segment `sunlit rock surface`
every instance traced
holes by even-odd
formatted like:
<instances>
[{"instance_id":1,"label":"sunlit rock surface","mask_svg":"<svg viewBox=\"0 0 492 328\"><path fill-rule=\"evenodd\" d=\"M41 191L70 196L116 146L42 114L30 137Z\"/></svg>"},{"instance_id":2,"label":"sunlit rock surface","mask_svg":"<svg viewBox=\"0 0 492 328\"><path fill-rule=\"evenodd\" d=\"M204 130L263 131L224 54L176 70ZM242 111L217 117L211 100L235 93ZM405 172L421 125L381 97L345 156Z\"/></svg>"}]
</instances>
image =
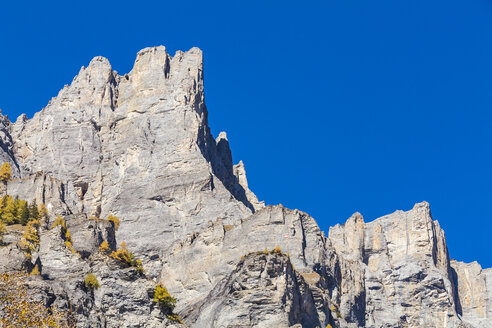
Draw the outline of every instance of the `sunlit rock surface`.
<instances>
[{"instance_id":1,"label":"sunlit rock surface","mask_svg":"<svg viewBox=\"0 0 492 328\"><path fill-rule=\"evenodd\" d=\"M0 249L0 271L30 270L36 265L42 274L29 279L35 295L49 304L73 311L78 327L181 327L153 302L153 290L160 280L177 300L175 311L188 327L436 327L492 327L492 272L476 263L467 264L449 260L444 232L431 216L429 205L423 201L407 212L399 211L367 223L357 212L343 224L331 228L326 236L308 214L279 205L267 206L256 197L247 181L244 162L234 164L227 135L223 132L216 139L210 134L204 97L202 52L196 48L171 55L162 46L143 49L138 53L131 73L119 75L105 57L96 57L40 112L30 119L23 115L13 123L5 116L0 116L0 161L9 161L15 178L0 187L0 192L47 205L51 220L40 228L40 249L27 259L22 247L22 226L10 226ZM105 240L112 252L124 241L137 258L142 259L146 274L141 276L134 267L124 268L98 249ZM84 285L84 277L89 273L96 275L101 287L92 291ZM51 227L56 214L65 216L71 247L61 226ZM122 221L119 229L105 219L112 213Z\"/></svg>"}]
</instances>

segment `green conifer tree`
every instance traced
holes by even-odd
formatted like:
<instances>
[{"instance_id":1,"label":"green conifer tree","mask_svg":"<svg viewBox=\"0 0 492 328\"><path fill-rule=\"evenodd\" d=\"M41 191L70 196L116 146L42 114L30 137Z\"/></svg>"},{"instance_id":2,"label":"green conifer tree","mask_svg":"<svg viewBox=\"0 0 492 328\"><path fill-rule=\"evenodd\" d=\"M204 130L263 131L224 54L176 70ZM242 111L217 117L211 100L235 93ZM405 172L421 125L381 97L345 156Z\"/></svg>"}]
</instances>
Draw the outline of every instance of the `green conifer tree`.
<instances>
[{"instance_id":1,"label":"green conifer tree","mask_svg":"<svg viewBox=\"0 0 492 328\"><path fill-rule=\"evenodd\" d=\"M29 220L39 220L40 218L38 208L38 206L35 199L34 199L32 203L29 206Z\"/></svg>"},{"instance_id":2,"label":"green conifer tree","mask_svg":"<svg viewBox=\"0 0 492 328\"><path fill-rule=\"evenodd\" d=\"M26 225L29 220L29 211L28 202L24 200L21 200L17 208L17 219L20 224L25 225Z\"/></svg>"},{"instance_id":3,"label":"green conifer tree","mask_svg":"<svg viewBox=\"0 0 492 328\"><path fill-rule=\"evenodd\" d=\"M15 223L20 223L19 213L19 209L21 204L20 205L21 200L17 194L14 199L15 213Z\"/></svg>"}]
</instances>

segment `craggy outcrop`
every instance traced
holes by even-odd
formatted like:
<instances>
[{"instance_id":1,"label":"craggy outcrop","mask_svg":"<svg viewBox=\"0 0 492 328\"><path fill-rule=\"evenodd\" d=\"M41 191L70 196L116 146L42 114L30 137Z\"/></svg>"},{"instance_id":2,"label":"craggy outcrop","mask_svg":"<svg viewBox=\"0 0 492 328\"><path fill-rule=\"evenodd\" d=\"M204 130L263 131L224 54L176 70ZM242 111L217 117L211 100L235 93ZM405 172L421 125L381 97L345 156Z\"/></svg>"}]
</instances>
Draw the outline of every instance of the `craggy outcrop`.
<instances>
[{"instance_id":1,"label":"craggy outcrop","mask_svg":"<svg viewBox=\"0 0 492 328\"><path fill-rule=\"evenodd\" d=\"M353 296L342 295L341 313L344 317L353 312L353 305L364 306L364 315L357 320L358 326L377 327L382 323L387 327L456 327L460 325L455 306L453 280L444 233L437 222L432 220L428 203L424 202L415 205L413 209L407 212L398 211L366 224L360 214L355 214L342 226L338 225L330 229L329 240L342 260L350 264L347 269L342 271L342 280L346 279L350 281Z\"/></svg>"},{"instance_id":2,"label":"craggy outcrop","mask_svg":"<svg viewBox=\"0 0 492 328\"><path fill-rule=\"evenodd\" d=\"M121 75L114 71L106 57L96 57L32 119L22 115L13 124L6 116L0 115L0 161L10 162L14 179L0 186L0 195L7 194L46 205L50 219L39 227L40 244L30 253L26 252L21 225L9 226L0 248L0 271L39 271L40 275L30 277L28 284L37 298L74 314L78 327L160 327L179 326L177 313L188 327L385 327L427 327L442 328L465 327L492 327L492 273L475 262L470 264L449 260L444 232L432 218L428 204L423 201L407 212L398 211L368 223L356 212L345 224L332 227L326 237L315 220L304 212L263 204L249 188L243 161L234 164L227 134L223 132L215 140L210 131L205 103L202 52L196 48L170 56L163 46L140 50L130 73ZM109 255L124 241L136 257L142 259L145 272L123 265ZM153 291L160 281L177 300L173 315L153 301ZM90 272L97 278L100 288L92 289L85 286L84 279ZM121 221L119 229L105 218L116 215ZM53 225L55 215L64 216L66 224ZM108 243L106 251L98 249L104 241Z\"/></svg>"},{"instance_id":3,"label":"craggy outcrop","mask_svg":"<svg viewBox=\"0 0 492 328\"><path fill-rule=\"evenodd\" d=\"M452 260L451 265L453 272L457 298L457 311L462 317L464 321L469 323L474 327L492 328L492 269L483 269L477 262L467 263Z\"/></svg>"},{"instance_id":4,"label":"craggy outcrop","mask_svg":"<svg viewBox=\"0 0 492 328\"><path fill-rule=\"evenodd\" d=\"M271 252L261 252L248 254L239 262L234 270L213 289L204 301L198 304L192 314L194 325L198 327L229 327L240 326L269 327L289 327L298 324L311 327L320 325L313 296L308 285L300 274L296 272L287 255L273 251Z\"/></svg>"}]
</instances>

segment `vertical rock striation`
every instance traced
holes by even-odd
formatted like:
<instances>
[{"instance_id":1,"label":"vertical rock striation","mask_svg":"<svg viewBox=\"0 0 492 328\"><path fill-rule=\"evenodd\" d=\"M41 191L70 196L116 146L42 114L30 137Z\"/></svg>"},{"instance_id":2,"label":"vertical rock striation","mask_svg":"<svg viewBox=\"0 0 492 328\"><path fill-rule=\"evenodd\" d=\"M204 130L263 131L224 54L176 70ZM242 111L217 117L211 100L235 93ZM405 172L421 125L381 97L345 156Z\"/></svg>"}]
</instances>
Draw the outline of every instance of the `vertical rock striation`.
<instances>
[{"instance_id":1,"label":"vertical rock striation","mask_svg":"<svg viewBox=\"0 0 492 328\"><path fill-rule=\"evenodd\" d=\"M453 260L451 265L454 275L457 299L457 310L465 322L467 322L476 327L480 327L487 328L492 327L492 269L483 269L477 262L467 263L460 262Z\"/></svg>"},{"instance_id":2,"label":"vertical rock striation","mask_svg":"<svg viewBox=\"0 0 492 328\"><path fill-rule=\"evenodd\" d=\"M239 327L243 326L266 327L289 327L298 324L311 327L320 325L312 294L302 276L295 271L288 257L279 253L271 252L261 252L248 255L238 263L237 267L220 283L214 288L207 299L197 305L193 313L195 326L200 327Z\"/></svg>"},{"instance_id":3,"label":"vertical rock striation","mask_svg":"<svg viewBox=\"0 0 492 328\"><path fill-rule=\"evenodd\" d=\"M243 161L234 165L226 132L214 139L209 129L204 94L202 52L196 48L170 56L163 46L141 49L129 74L119 75L105 57L96 57L40 112L30 119L23 115L14 123L0 114L0 161L10 162L15 179L0 187L0 193L46 204L51 215L62 214L71 233L70 241L63 227L46 224L40 229L40 247L29 259L24 256L19 227L10 227L0 248L0 271L28 270L37 264L42 276L31 278L29 284L46 303L74 310L78 327L168 327L179 325L175 317L159 308L153 301L153 289L160 280L177 300L175 311L189 327L385 327L429 327L442 328L465 327L490 327L492 314L492 272L475 263L467 264L450 260L443 231L430 214L429 203L418 203L408 212L399 211L367 223L358 212L344 224L331 227L327 238L312 217L301 211L287 209L281 205L265 206L249 188ZM123 240L144 264L146 275L142 275L133 267L123 267L98 248L104 240L112 252ZM84 276L93 272L102 286L94 291L84 285ZM93 216L105 219L110 213L122 220L119 229L105 220L88 219Z\"/></svg>"},{"instance_id":4,"label":"vertical rock striation","mask_svg":"<svg viewBox=\"0 0 492 328\"><path fill-rule=\"evenodd\" d=\"M357 286L360 293L349 299L342 308L342 313L351 310L356 299L364 298L365 314L364 320L359 320L358 324L376 328L381 322L387 327L453 327L458 325L454 299L454 290L447 247L444 234L437 221L433 221L430 213L429 204L424 202L415 205L413 209L407 212L398 211L369 223L365 224L360 214L353 215L343 226L338 225L330 229L329 237L337 253L343 259L351 264L347 273L350 284ZM355 277L350 276L352 272L356 272ZM342 280L346 276L342 271Z\"/></svg>"},{"instance_id":5,"label":"vertical rock striation","mask_svg":"<svg viewBox=\"0 0 492 328\"><path fill-rule=\"evenodd\" d=\"M84 213L104 217L110 214L118 215L123 221L117 237L124 241L146 260L160 258L176 239L184 239L188 233L198 229L209 220L220 218L233 224L262 206L256 199L254 207L249 201L244 188L234 174L232 159L228 144L219 139L215 141L209 131L203 89L203 65L202 52L196 47L187 52L177 52L174 57L168 56L165 47L145 48L138 53L132 71L122 77L113 71L109 61L102 57L95 57L86 68L82 68L70 85L65 87L44 109L29 120L19 120L12 128L12 136L16 141L13 148L23 179L39 171L65 183L64 188L75 201L67 202L66 214ZM149 270L154 274L158 274L158 267Z\"/></svg>"}]
</instances>

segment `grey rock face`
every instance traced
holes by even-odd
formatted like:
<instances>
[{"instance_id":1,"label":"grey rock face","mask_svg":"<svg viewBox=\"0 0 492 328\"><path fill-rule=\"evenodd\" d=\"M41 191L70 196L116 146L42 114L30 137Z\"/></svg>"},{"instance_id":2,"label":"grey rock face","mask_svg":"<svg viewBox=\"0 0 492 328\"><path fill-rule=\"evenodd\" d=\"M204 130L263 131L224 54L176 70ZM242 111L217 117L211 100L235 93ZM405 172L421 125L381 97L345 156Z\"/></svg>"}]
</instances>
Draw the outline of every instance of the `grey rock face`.
<instances>
[{"instance_id":1,"label":"grey rock face","mask_svg":"<svg viewBox=\"0 0 492 328\"><path fill-rule=\"evenodd\" d=\"M302 276L295 272L287 256L271 252L266 254L261 252L248 255L242 260L228 277L218 284L205 300L195 308L193 321L197 327L280 327L290 327L296 324L312 327L320 325L314 300Z\"/></svg>"},{"instance_id":2,"label":"grey rock face","mask_svg":"<svg viewBox=\"0 0 492 328\"><path fill-rule=\"evenodd\" d=\"M28 261L19 245L16 243L12 243L5 245L5 244L0 247L0 267L2 272L20 271L28 268Z\"/></svg>"},{"instance_id":3,"label":"grey rock face","mask_svg":"<svg viewBox=\"0 0 492 328\"><path fill-rule=\"evenodd\" d=\"M211 222L208 228L193 234L187 239L181 243L176 244L164 263L161 280L168 281L167 287L178 300L178 311L185 316L193 308L195 303L203 300L219 282L225 279L233 271L241 257L248 253L274 249L278 246L282 251L290 255L290 260L296 269L302 272L312 272L315 265L324 261L325 253L324 245L325 239L314 220L305 213L295 210L289 210L279 206L267 206L242 222L238 226L225 225L223 221Z\"/></svg>"},{"instance_id":4,"label":"grey rock face","mask_svg":"<svg viewBox=\"0 0 492 328\"><path fill-rule=\"evenodd\" d=\"M265 206L265 201L259 201L255 194L249 189L247 180L246 175L245 167L243 162L239 160L239 164L234 165L233 171L234 169L234 174L236 178L239 185L237 188L240 189L241 186L244 189L246 198L249 203L253 206L255 210L259 210Z\"/></svg>"},{"instance_id":5,"label":"grey rock face","mask_svg":"<svg viewBox=\"0 0 492 328\"><path fill-rule=\"evenodd\" d=\"M188 233L199 229L206 222L220 217L232 224L249 215L254 208L248 201L243 188L235 179L228 144L213 139L207 125L207 111L204 103L203 84L203 63L201 50L194 48L185 53L179 52L171 58L162 46L140 50L131 73L120 76L114 71L106 58L95 57L87 68L82 68L70 86L66 86L44 109L29 120L21 120L12 126L12 136L16 141L13 149L23 177L39 171L65 182L65 188L72 197L75 193L78 198L66 204L70 213L83 213L103 217L113 213L123 221L117 236L146 259L157 258L177 239L184 239ZM158 274L153 268L149 265L149 271Z\"/></svg>"},{"instance_id":6,"label":"grey rock face","mask_svg":"<svg viewBox=\"0 0 492 328\"><path fill-rule=\"evenodd\" d=\"M77 323L77 327L87 328L118 327L171 327L175 326L155 304L152 299L156 282L138 273L136 269L131 267L125 269L109 256L97 251L97 247L100 243L99 239L93 236L102 236L104 240L114 243L114 231L112 225L107 222L79 218L72 220L73 235L73 251L66 245L61 224L48 230L41 229L39 251L33 254L32 263L38 265L41 276L31 276L27 282L30 292L34 297L48 305L53 304L63 310L69 310ZM19 271L26 268L25 264L26 258L20 249L15 254L11 254L15 243L11 243L6 247L0 247L0 250L5 257L0 258L1 271ZM92 289L85 286L84 279L88 273L94 274L100 284L100 288ZM85 241L74 239L78 235L84 235L88 236ZM89 256L85 259L81 255L82 250L88 252ZM11 233L11 238L19 234Z\"/></svg>"},{"instance_id":7,"label":"grey rock face","mask_svg":"<svg viewBox=\"0 0 492 328\"><path fill-rule=\"evenodd\" d=\"M454 260L450 262L453 270L456 286L456 291L458 296L457 303L457 311L461 314L464 321L476 327L482 327L487 328L492 327L492 269L483 269L477 262L467 263L459 262Z\"/></svg>"},{"instance_id":8,"label":"grey rock face","mask_svg":"<svg viewBox=\"0 0 492 328\"><path fill-rule=\"evenodd\" d=\"M362 323L359 319L358 324L363 324L368 327L377 327L382 323L387 327L453 327L458 325L454 301L453 279L450 273L449 259L444 234L437 221L432 220L428 203L419 203L409 212L399 211L365 224L360 215L354 215L344 225L331 228L329 238L339 256L362 268L363 274L357 273L356 277L349 276L352 270L348 271L349 279L360 293L353 300L342 297L342 305L346 300L346 305L341 307L342 316L347 311L351 312L352 304L359 295L365 295L365 317ZM342 272L342 279L346 273ZM358 280L363 277L363 281Z\"/></svg>"},{"instance_id":9,"label":"grey rock face","mask_svg":"<svg viewBox=\"0 0 492 328\"><path fill-rule=\"evenodd\" d=\"M114 234L114 226L106 220L87 219L83 216L79 216L78 218L69 219L67 226L71 234L73 248L84 258L88 257L92 254L97 253L100 245L104 241L108 242L110 250L115 250L117 245Z\"/></svg>"},{"instance_id":10,"label":"grey rock face","mask_svg":"<svg viewBox=\"0 0 492 328\"><path fill-rule=\"evenodd\" d=\"M79 256L71 251L66 245L63 236L62 228L60 225L42 234L41 233L39 253L38 255L41 261L42 267L41 272L50 279L62 278L68 275L77 275L82 272L88 272L88 266Z\"/></svg>"},{"instance_id":11,"label":"grey rock face","mask_svg":"<svg viewBox=\"0 0 492 328\"><path fill-rule=\"evenodd\" d=\"M7 116L1 115L1 109L0 112L0 162L8 162L12 168L12 172L14 176L19 176L19 170L13 150L14 142L10 132L12 127L12 123L10 121ZM21 115L18 120L21 121L25 119L25 115Z\"/></svg>"},{"instance_id":12,"label":"grey rock face","mask_svg":"<svg viewBox=\"0 0 492 328\"><path fill-rule=\"evenodd\" d=\"M64 215L70 232L74 251L68 248L62 228L41 229L40 250L27 262L19 243L22 233L11 226L0 249L0 271L22 270L37 263L43 276L31 278L30 284L39 297L64 309L75 308L78 327L169 327L175 325L152 302L152 290L160 280L177 300L176 310L191 327L376 327L489 327L491 320L491 271L481 269L479 265L450 262L444 234L437 221L432 220L428 203L420 203L408 212L397 211L367 224L357 212L346 223L331 228L327 238L308 214L280 206L265 206L249 188L243 161L234 165L227 136L224 132L214 139L208 126L203 87L203 61L201 51L196 48L170 56L163 46L140 50L130 73L119 76L104 57L96 57L40 112L30 119L23 115L14 123L0 115L0 161L10 162L15 178L6 185L0 184L0 195L8 194L46 204L51 215ZM140 276L134 268L123 268L97 249L106 240L113 251L122 240L144 263L147 277ZM96 291L84 287L84 276L92 272L102 285ZM118 216L122 223L117 233L106 219L110 214Z\"/></svg>"},{"instance_id":13,"label":"grey rock face","mask_svg":"<svg viewBox=\"0 0 492 328\"><path fill-rule=\"evenodd\" d=\"M54 214L67 215L72 213L71 207L76 207L79 200L75 190L70 188L66 183L42 172L36 172L36 173L20 178L15 178L9 181L7 185L0 184L0 195L2 196L7 194L17 196L30 202L34 201L38 204L45 204L49 212Z\"/></svg>"}]
</instances>

